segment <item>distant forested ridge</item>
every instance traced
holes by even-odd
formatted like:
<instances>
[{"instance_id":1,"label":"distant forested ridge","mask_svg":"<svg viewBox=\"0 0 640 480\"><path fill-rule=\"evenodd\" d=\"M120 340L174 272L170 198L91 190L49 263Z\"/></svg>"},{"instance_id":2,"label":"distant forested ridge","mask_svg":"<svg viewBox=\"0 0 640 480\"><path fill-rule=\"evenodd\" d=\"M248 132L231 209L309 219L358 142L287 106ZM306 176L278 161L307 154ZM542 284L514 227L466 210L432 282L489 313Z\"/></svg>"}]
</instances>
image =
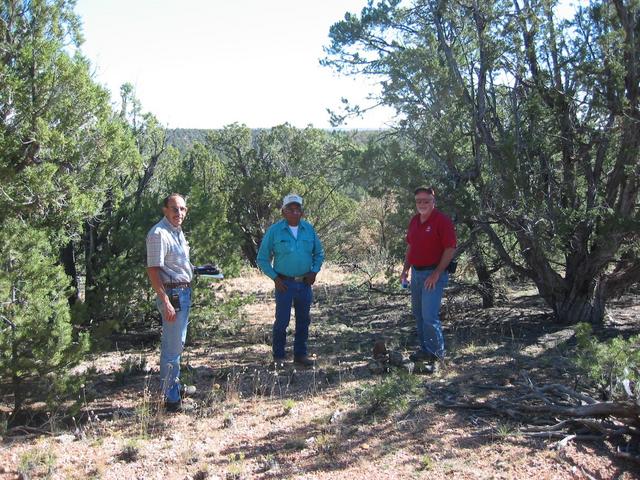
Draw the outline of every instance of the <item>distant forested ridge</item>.
<instances>
[{"instance_id":1,"label":"distant forested ridge","mask_svg":"<svg viewBox=\"0 0 640 480\"><path fill-rule=\"evenodd\" d=\"M186 152L196 143L205 144L208 135L217 129L200 129L176 128L174 129L166 129L167 146L173 146L181 152ZM328 129L327 132L341 132L352 136L353 139L361 143L365 144L371 139L379 135L384 130L370 129ZM253 135L260 131L265 129L253 129Z\"/></svg>"},{"instance_id":2,"label":"distant forested ridge","mask_svg":"<svg viewBox=\"0 0 640 480\"><path fill-rule=\"evenodd\" d=\"M209 133L214 130L202 129L193 129L177 128L175 129L166 129L167 145L171 145L181 152L185 153L196 143L204 144Z\"/></svg>"}]
</instances>

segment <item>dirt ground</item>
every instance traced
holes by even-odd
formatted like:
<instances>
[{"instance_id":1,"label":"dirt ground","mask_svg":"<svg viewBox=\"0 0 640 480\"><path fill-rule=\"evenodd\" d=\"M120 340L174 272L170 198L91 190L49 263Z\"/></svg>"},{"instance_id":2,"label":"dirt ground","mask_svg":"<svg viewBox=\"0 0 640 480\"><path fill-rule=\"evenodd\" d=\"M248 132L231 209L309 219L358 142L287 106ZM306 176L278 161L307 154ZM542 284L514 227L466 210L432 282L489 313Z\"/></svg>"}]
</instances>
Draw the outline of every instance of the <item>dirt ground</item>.
<instances>
[{"instance_id":1,"label":"dirt ground","mask_svg":"<svg viewBox=\"0 0 640 480\"><path fill-rule=\"evenodd\" d=\"M359 279L336 268L326 268L314 288L310 348L316 360L315 368L296 369L290 361L281 372L269 372L271 327L273 314L272 283L255 272L211 286L221 296L253 294L254 302L244 307L244 321L233 334L217 335L189 344L183 356L183 380L197 386L198 391L189 401L192 412L169 414L158 408L157 382L159 330L119 343L118 350L94 356L81 369L92 373L85 384L83 409L74 426L52 417L44 430L14 429L6 433L0 445L0 480L23 478L82 479L421 479L638 479L640 465L615 457L615 446L602 441L578 442L521 435L522 426L510 416L484 409L452 407L464 400L487 401L511 395L529 385L564 384L579 391L581 384L570 358L575 347L572 329L555 325L549 312L531 287L505 291L496 307L484 310L474 292L452 281L441 309L448 355L436 373L428 374L388 366L381 374L371 369L373 342L384 339L387 349L406 354L414 349L415 333L407 291L394 291L388 294L357 287ZM612 303L602 335L637 333L640 306L634 298Z\"/></svg>"}]
</instances>

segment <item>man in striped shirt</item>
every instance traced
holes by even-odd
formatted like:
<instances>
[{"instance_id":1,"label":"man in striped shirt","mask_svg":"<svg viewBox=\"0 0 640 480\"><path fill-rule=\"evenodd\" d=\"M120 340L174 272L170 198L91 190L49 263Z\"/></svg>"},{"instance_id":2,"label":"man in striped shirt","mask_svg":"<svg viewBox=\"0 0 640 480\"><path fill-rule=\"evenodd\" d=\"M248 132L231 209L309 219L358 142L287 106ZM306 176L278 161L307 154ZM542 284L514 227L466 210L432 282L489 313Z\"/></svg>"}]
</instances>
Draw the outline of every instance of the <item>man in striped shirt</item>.
<instances>
[{"instance_id":1,"label":"man in striped shirt","mask_svg":"<svg viewBox=\"0 0 640 480\"><path fill-rule=\"evenodd\" d=\"M166 410L177 411L182 407L181 396L185 389L181 387L179 378L180 368L180 359L186 338L191 298L191 281L193 277L193 268L189 258L189 245L182 230L182 225L187 213L186 201L183 196L177 193L173 193L164 199L163 208L164 218L150 229L146 238L147 256L147 272L153 288L156 293L156 304L162 316L162 328L160 362L160 375Z\"/></svg>"}]
</instances>

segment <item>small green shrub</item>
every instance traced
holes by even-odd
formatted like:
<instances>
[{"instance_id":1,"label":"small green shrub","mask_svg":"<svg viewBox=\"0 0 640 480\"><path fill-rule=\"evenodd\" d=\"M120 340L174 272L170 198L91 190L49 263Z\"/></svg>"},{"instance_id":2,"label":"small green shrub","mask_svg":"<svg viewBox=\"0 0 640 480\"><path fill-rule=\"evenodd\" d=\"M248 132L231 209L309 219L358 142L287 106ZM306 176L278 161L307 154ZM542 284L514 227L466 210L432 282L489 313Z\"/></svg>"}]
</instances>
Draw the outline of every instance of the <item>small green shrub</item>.
<instances>
[{"instance_id":1,"label":"small green shrub","mask_svg":"<svg viewBox=\"0 0 640 480\"><path fill-rule=\"evenodd\" d=\"M614 338L604 342L600 342L592 336L592 328L590 324L582 323L576 326L575 331L577 342L577 354L575 363L597 387L606 399L612 399L627 398L624 385L630 390L633 383L637 384L640 379L640 335L633 336L626 340L620 337ZM630 393L637 398L640 396L640 389Z\"/></svg>"},{"instance_id":2,"label":"small green shrub","mask_svg":"<svg viewBox=\"0 0 640 480\"><path fill-rule=\"evenodd\" d=\"M131 356L126 358L119 370L114 373L114 377L117 384L123 385L129 377L141 374L146 372L146 358L142 355L137 356Z\"/></svg>"},{"instance_id":3,"label":"small green shrub","mask_svg":"<svg viewBox=\"0 0 640 480\"><path fill-rule=\"evenodd\" d=\"M228 456L228 464L226 478L229 480L235 480L240 479L244 477L245 469L245 456L244 451L240 453L233 453Z\"/></svg>"},{"instance_id":4,"label":"small green shrub","mask_svg":"<svg viewBox=\"0 0 640 480\"><path fill-rule=\"evenodd\" d=\"M121 451L116 455L116 459L123 462L128 463L136 462L138 460L139 452L139 447L135 441L131 441L124 445Z\"/></svg>"},{"instance_id":5,"label":"small green shrub","mask_svg":"<svg viewBox=\"0 0 640 480\"><path fill-rule=\"evenodd\" d=\"M241 311L245 305L252 303L255 299L254 295L245 296L234 296L224 301L220 301L216 299L212 292L204 293L200 304L195 304L192 308L190 315L190 327L188 333L190 340L200 340L210 338L218 335L223 336L236 335L246 326L247 320L245 314Z\"/></svg>"},{"instance_id":6,"label":"small green shrub","mask_svg":"<svg viewBox=\"0 0 640 480\"><path fill-rule=\"evenodd\" d=\"M41 451L36 449L25 452L21 455L19 460L18 471L20 478L32 478L32 476L36 476L39 478L51 478L54 472L56 457L54 453L48 450Z\"/></svg>"},{"instance_id":7,"label":"small green shrub","mask_svg":"<svg viewBox=\"0 0 640 480\"><path fill-rule=\"evenodd\" d=\"M387 377L382 378L378 383L368 386L356 394L356 399L362 410L365 415L371 415L376 414L387 415L393 412L406 408L410 397L416 393L420 384L419 378L404 371L398 371Z\"/></svg>"},{"instance_id":8,"label":"small green shrub","mask_svg":"<svg viewBox=\"0 0 640 480\"><path fill-rule=\"evenodd\" d=\"M289 398L289 399L284 400L283 405L283 412L286 416L287 415L292 411L295 406L295 400Z\"/></svg>"},{"instance_id":9,"label":"small green shrub","mask_svg":"<svg viewBox=\"0 0 640 480\"><path fill-rule=\"evenodd\" d=\"M425 454L420 458L419 462L419 466L418 470L425 471L431 470L433 467L435 463L431 456L427 455L429 454Z\"/></svg>"},{"instance_id":10,"label":"small green shrub","mask_svg":"<svg viewBox=\"0 0 640 480\"><path fill-rule=\"evenodd\" d=\"M504 422L498 424L495 429L496 435L500 437L504 438L516 435L519 433L517 426L509 422Z\"/></svg>"}]
</instances>

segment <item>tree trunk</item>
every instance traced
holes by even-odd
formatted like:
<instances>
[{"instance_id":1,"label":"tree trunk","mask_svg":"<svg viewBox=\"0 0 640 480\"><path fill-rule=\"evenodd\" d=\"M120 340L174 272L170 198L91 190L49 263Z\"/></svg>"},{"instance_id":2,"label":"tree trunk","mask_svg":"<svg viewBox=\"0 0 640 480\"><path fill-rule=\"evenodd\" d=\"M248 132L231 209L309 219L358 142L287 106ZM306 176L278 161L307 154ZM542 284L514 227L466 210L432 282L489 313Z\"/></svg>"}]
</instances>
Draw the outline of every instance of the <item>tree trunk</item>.
<instances>
[{"instance_id":1,"label":"tree trunk","mask_svg":"<svg viewBox=\"0 0 640 480\"><path fill-rule=\"evenodd\" d=\"M606 290L606 284L600 279L574 279L568 285L559 283L552 285L535 282L541 294L549 306L553 309L557 322L563 324L573 324L584 322L591 324L601 324L604 319L605 306L607 297Z\"/></svg>"},{"instance_id":2,"label":"tree trunk","mask_svg":"<svg viewBox=\"0 0 640 480\"><path fill-rule=\"evenodd\" d=\"M24 394L23 390L22 379L17 372L18 353L15 338L12 332L12 370L12 389L14 396L14 408L8 420L10 424L16 419L21 412L24 401Z\"/></svg>"},{"instance_id":3,"label":"tree trunk","mask_svg":"<svg viewBox=\"0 0 640 480\"><path fill-rule=\"evenodd\" d=\"M553 307L559 323L570 324L585 322L592 324L603 324L606 299L605 290L602 282L598 281L589 283L595 284L576 293L575 284L571 292L554 303Z\"/></svg>"},{"instance_id":4,"label":"tree trunk","mask_svg":"<svg viewBox=\"0 0 640 480\"><path fill-rule=\"evenodd\" d=\"M478 286L482 301L483 308L490 308L494 306L495 296L495 289L491 274L486 264L485 259L477 239L475 237L471 248L472 252L471 259L470 259L476 273L478 280Z\"/></svg>"},{"instance_id":5,"label":"tree trunk","mask_svg":"<svg viewBox=\"0 0 640 480\"><path fill-rule=\"evenodd\" d=\"M247 259L252 268L258 268L257 261L257 250L253 242L250 240L245 242L242 246L242 250L246 259Z\"/></svg>"},{"instance_id":6,"label":"tree trunk","mask_svg":"<svg viewBox=\"0 0 640 480\"><path fill-rule=\"evenodd\" d=\"M71 285L74 291L68 298L69 305L72 306L79 300L79 280L76 265L75 250L73 241L69 241L66 246L61 249L61 259L65 272L71 279Z\"/></svg>"}]
</instances>

